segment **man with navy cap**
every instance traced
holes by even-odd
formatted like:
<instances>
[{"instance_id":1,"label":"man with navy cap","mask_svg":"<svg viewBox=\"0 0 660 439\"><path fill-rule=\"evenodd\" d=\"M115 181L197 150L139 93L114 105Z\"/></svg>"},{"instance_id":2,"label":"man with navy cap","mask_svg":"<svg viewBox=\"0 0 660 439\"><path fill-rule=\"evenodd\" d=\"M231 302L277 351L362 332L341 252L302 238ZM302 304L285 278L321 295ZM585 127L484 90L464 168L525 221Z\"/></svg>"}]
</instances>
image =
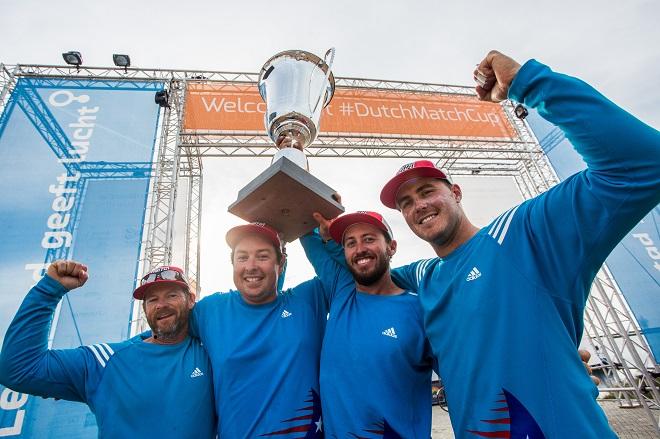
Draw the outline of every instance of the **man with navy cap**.
<instances>
[{"instance_id":1,"label":"man with navy cap","mask_svg":"<svg viewBox=\"0 0 660 439\"><path fill-rule=\"evenodd\" d=\"M660 133L622 110L580 80L553 72L533 59L522 66L499 52L491 51L474 72L480 99L498 102L508 97L538 110L541 116L560 127L589 167L537 197L510 209L481 230L472 224L461 207L462 191L444 172L425 159L404 166L382 189L381 200L386 206L400 211L413 232L432 246L438 258L415 263L391 273L399 285L417 290L424 311L425 327L446 388L453 428L457 437L600 438L615 437L593 395L598 391L586 376L576 350L582 336L584 306L596 272L619 240L660 201Z\"/></svg>"},{"instance_id":2,"label":"man with navy cap","mask_svg":"<svg viewBox=\"0 0 660 439\"><path fill-rule=\"evenodd\" d=\"M309 234L300 239L310 261L328 293L329 315L321 355L320 383L325 430L328 437L344 438L353 437L371 437L378 433L385 438L428 438L431 434L431 387L432 355L424 332L421 307L416 294L398 287L390 278L390 260L396 252L397 244L385 219L377 212L361 211L341 216L331 222L316 214L321 234Z\"/></svg>"},{"instance_id":3,"label":"man with navy cap","mask_svg":"<svg viewBox=\"0 0 660 439\"><path fill-rule=\"evenodd\" d=\"M100 438L156 437L171 438L216 438L216 423L210 361L199 341L188 336L188 318L195 300L181 269L168 266L158 268L147 274L133 294L134 298L143 300L143 307L151 332L117 343L100 343L74 349L48 350L48 334L55 310L63 295L85 284L88 278L87 266L80 263L62 260L53 262L47 269L47 273L28 293L8 329L0 357L0 383L16 391L36 395L86 403L95 414Z\"/></svg>"},{"instance_id":4,"label":"man with navy cap","mask_svg":"<svg viewBox=\"0 0 660 439\"><path fill-rule=\"evenodd\" d=\"M207 350L213 366L219 438L288 437L323 438L323 424L318 380L320 352L327 312L322 285L317 278L281 292L279 287L286 260L283 244L276 230L263 223L254 223L233 227L225 236L231 251L231 261L236 289L223 294L217 293L204 298L194 307L190 333L199 337Z\"/></svg>"}]
</instances>

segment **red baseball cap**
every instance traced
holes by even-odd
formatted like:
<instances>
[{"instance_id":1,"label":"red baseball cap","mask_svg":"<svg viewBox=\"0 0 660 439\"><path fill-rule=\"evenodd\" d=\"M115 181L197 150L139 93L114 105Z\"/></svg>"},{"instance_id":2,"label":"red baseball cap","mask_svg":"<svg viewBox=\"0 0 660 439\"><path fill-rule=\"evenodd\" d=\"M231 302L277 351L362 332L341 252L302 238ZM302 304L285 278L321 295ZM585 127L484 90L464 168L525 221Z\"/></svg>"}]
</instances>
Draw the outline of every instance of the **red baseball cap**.
<instances>
[{"instance_id":1,"label":"red baseball cap","mask_svg":"<svg viewBox=\"0 0 660 439\"><path fill-rule=\"evenodd\" d=\"M282 244L278 233L275 229L264 223L260 222L253 222L253 223L237 226L230 229L226 235L226 242L232 250L244 236L250 234L259 234L272 242L276 249L282 250Z\"/></svg>"},{"instance_id":2,"label":"red baseball cap","mask_svg":"<svg viewBox=\"0 0 660 439\"><path fill-rule=\"evenodd\" d=\"M341 244L343 240L343 236L347 228L357 223L364 223L372 225L387 233L388 237L392 240L393 236L391 229L383 217L383 216L376 212L368 211L356 211L358 212L343 215L333 220L329 227L329 233L334 241Z\"/></svg>"},{"instance_id":3,"label":"red baseball cap","mask_svg":"<svg viewBox=\"0 0 660 439\"><path fill-rule=\"evenodd\" d=\"M396 209L396 196L401 186L405 183L413 179L419 178L430 177L446 180L451 184L452 182L451 177L444 171L435 166L434 163L428 160L419 160L402 166L397 172L396 175L387 182L381 191L380 198L382 203L389 208Z\"/></svg>"},{"instance_id":4,"label":"red baseball cap","mask_svg":"<svg viewBox=\"0 0 660 439\"><path fill-rule=\"evenodd\" d=\"M188 291L190 290L188 282L182 269L174 266L162 266L152 270L141 279L140 285L133 293L133 297L139 300L143 300L146 291L151 287L157 284L173 284L181 286Z\"/></svg>"}]
</instances>

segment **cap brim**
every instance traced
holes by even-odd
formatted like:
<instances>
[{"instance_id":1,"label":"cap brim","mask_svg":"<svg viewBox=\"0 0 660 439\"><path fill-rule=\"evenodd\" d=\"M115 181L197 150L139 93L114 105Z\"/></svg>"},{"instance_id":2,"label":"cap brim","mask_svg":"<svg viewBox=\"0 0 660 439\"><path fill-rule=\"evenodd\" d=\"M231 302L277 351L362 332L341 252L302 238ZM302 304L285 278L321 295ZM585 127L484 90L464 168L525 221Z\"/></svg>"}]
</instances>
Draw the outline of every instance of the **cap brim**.
<instances>
[{"instance_id":1,"label":"cap brim","mask_svg":"<svg viewBox=\"0 0 660 439\"><path fill-rule=\"evenodd\" d=\"M133 297L139 300L143 300L145 294L147 290L154 286L159 285L174 284L182 287L189 291L189 285L184 282L176 280L162 280L161 279L145 284L137 288L133 293Z\"/></svg>"},{"instance_id":2,"label":"cap brim","mask_svg":"<svg viewBox=\"0 0 660 439\"><path fill-rule=\"evenodd\" d=\"M244 236L250 234L256 234L267 238L277 248L281 248L281 243L278 236L273 232L263 227L251 224L244 225L235 227L229 230L226 235L226 241L229 247L233 249Z\"/></svg>"},{"instance_id":3,"label":"cap brim","mask_svg":"<svg viewBox=\"0 0 660 439\"><path fill-rule=\"evenodd\" d=\"M377 219L370 215L362 213L352 213L350 214L342 215L334 220L329 227L329 231L330 235L335 242L342 244L343 240L343 236L347 228L358 223L364 223L372 225L385 232L389 235L390 233L384 225Z\"/></svg>"},{"instance_id":4,"label":"cap brim","mask_svg":"<svg viewBox=\"0 0 660 439\"><path fill-rule=\"evenodd\" d=\"M439 179L448 180L447 174L434 167L419 167L409 169L397 175L387 182L381 191L380 198L381 202L386 206L393 209L396 209L396 196L401 186L405 183L413 179L430 177Z\"/></svg>"}]
</instances>

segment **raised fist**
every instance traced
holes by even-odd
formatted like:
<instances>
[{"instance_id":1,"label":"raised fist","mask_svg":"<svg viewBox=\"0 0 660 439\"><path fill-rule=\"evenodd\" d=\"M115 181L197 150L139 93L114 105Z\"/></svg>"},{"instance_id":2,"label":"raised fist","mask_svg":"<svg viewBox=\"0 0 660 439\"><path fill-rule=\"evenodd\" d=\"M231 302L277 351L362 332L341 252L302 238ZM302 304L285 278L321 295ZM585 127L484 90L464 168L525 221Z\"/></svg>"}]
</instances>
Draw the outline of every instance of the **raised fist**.
<instances>
[{"instance_id":1,"label":"raised fist","mask_svg":"<svg viewBox=\"0 0 660 439\"><path fill-rule=\"evenodd\" d=\"M48 276L59 282L65 289L70 290L83 286L88 279L87 266L78 262L67 260L56 260L48 267L47 272Z\"/></svg>"},{"instance_id":2,"label":"raised fist","mask_svg":"<svg viewBox=\"0 0 660 439\"><path fill-rule=\"evenodd\" d=\"M495 50L491 50L476 68L473 74L474 78L477 83L476 90L477 94L481 100L495 102L500 102L507 99L509 88L521 65L511 58Z\"/></svg>"}]
</instances>

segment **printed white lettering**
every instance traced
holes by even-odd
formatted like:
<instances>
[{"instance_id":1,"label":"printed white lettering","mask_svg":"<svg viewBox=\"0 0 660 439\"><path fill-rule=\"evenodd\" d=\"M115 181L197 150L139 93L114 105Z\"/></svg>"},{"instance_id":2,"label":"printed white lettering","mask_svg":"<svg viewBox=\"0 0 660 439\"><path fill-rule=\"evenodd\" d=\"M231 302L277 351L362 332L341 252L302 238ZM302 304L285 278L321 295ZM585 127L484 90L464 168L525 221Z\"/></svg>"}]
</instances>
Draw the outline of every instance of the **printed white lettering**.
<instances>
[{"instance_id":1,"label":"printed white lettering","mask_svg":"<svg viewBox=\"0 0 660 439\"><path fill-rule=\"evenodd\" d=\"M8 427L4 427L0 428L0 437L19 436L22 431L23 421L24 423L25 410L17 410L13 425Z\"/></svg>"},{"instance_id":2,"label":"printed white lettering","mask_svg":"<svg viewBox=\"0 0 660 439\"><path fill-rule=\"evenodd\" d=\"M487 123L493 126L500 126L500 119L498 115L494 113L485 113L475 108L469 108L462 110L456 107L450 109L432 108L422 105L407 105L399 104L395 107L389 107L385 105L373 106L363 102L342 102L339 106L339 113L343 116L371 117L375 118L398 119L427 120L459 122L461 121L473 123Z\"/></svg>"},{"instance_id":3,"label":"printed white lettering","mask_svg":"<svg viewBox=\"0 0 660 439\"><path fill-rule=\"evenodd\" d=\"M59 229L64 228L68 225L70 218L70 214L62 215L58 213L52 213L47 220L47 224L49 228L54 229Z\"/></svg>"},{"instance_id":4,"label":"printed white lettering","mask_svg":"<svg viewBox=\"0 0 660 439\"><path fill-rule=\"evenodd\" d=\"M36 264L26 264L24 268L26 270L31 270L32 272L32 278L36 283L40 280L43 275L44 269L45 271L50 264L48 263L38 263Z\"/></svg>"},{"instance_id":5,"label":"printed white lettering","mask_svg":"<svg viewBox=\"0 0 660 439\"><path fill-rule=\"evenodd\" d=\"M0 395L0 409L7 410L15 410L20 408L27 402L28 398L27 394L17 392L12 390L6 387Z\"/></svg>"},{"instance_id":6,"label":"printed white lettering","mask_svg":"<svg viewBox=\"0 0 660 439\"><path fill-rule=\"evenodd\" d=\"M61 196L54 198L52 205L52 209L57 212L64 212L70 210L73 206L75 199L73 196L68 198Z\"/></svg>"},{"instance_id":7,"label":"printed white lettering","mask_svg":"<svg viewBox=\"0 0 660 439\"><path fill-rule=\"evenodd\" d=\"M209 100L202 95L201 99L206 112L245 113L260 113L264 114L266 111L266 104L263 102L244 102L239 96L236 101L228 101L224 96L218 101L215 97Z\"/></svg>"},{"instance_id":8,"label":"printed white lettering","mask_svg":"<svg viewBox=\"0 0 660 439\"><path fill-rule=\"evenodd\" d=\"M8 411L17 410L15 417L12 424L13 425L0 427L0 437L17 436L21 434L25 415L25 410L19 410L25 405L28 400L28 395L23 393L16 392L6 387L0 395L0 409Z\"/></svg>"},{"instance_id":9,"label":"printed white lettering","mask_svg":"<svg viewBox=\"0 0 660 439\"><path fill-rule=\"evenodd\" d=\"M67 231L58 231L54 232L50 231L44 233L44 236L41 242L41 247L48 249L60 248L64 245L66 247L70 247L71 243L72 237L71 233Z\"/></svg>"},{"instance_id":10,"label":"printed white lettering","mask_svg":"<svg viewBox=\"0 0 660 439\"><path fill-rule=\"evenodd\" d=\"M631 235L639 241L641 245L645 247L646 252L653 262L653 265L656 270L660 271L660 251L657 246L655 246L653 241L648 233L639 233Z\"/></svg>"},{"instance_id":11,"label":"printed white lettering","mask_svg":"<svg viewBox=\"0 0 660 439\"><path fill-rule=\"evenodd\" d=\"M88 103L90 98L89 95L84 95L76 96L69 90L60 90L52 93L49 97L49 102L52 106L57 107L62 107L66 106L70 104L74 101L81 103Z\"/></svg>"}]
</instances>

